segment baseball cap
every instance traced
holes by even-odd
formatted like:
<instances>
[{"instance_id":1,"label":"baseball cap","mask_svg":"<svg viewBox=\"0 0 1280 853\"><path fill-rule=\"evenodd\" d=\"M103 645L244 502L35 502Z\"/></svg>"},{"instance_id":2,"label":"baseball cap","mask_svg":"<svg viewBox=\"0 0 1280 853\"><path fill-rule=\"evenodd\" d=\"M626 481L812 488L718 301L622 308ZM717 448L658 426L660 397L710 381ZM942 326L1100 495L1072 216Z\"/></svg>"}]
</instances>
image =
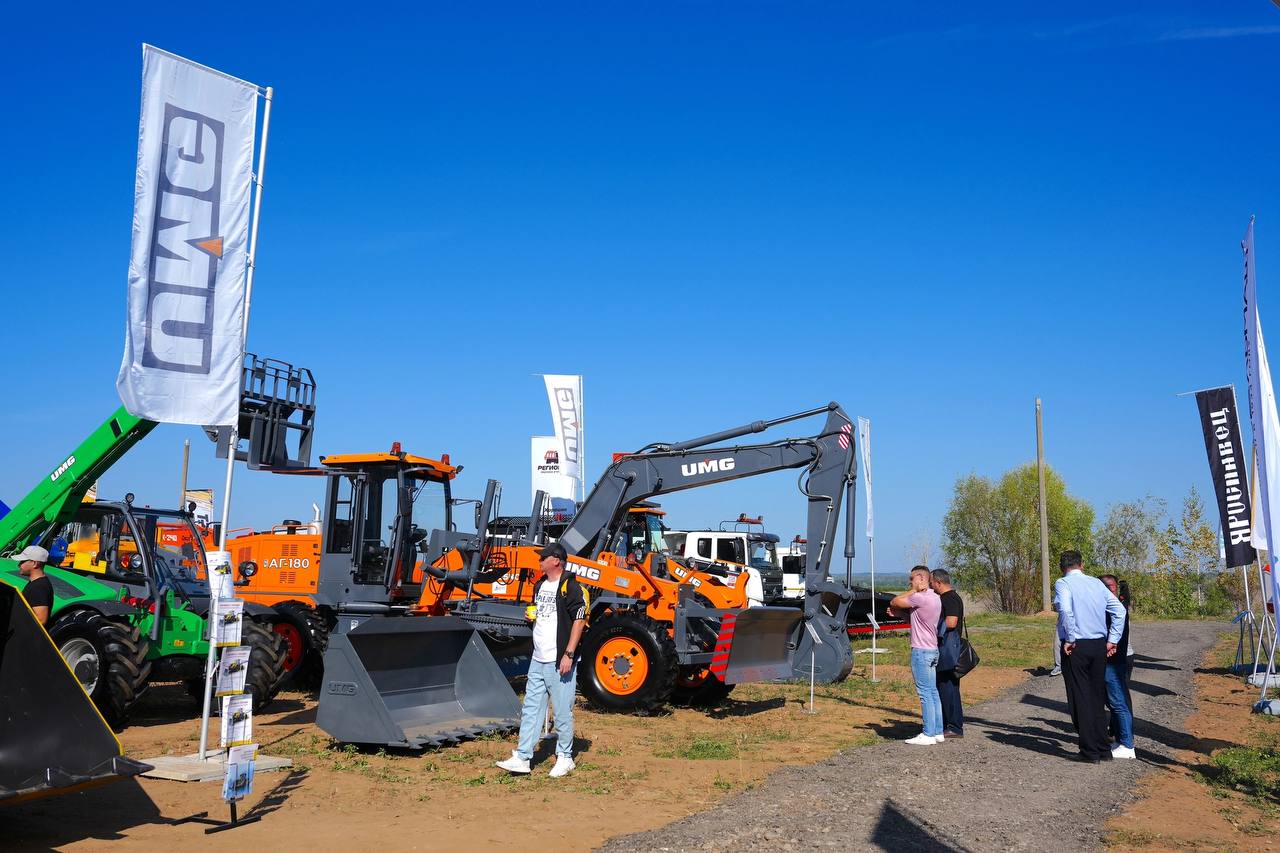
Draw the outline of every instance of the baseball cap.
<instances>
[{"instance_id":1,"label":"baseball cap","mask_svg":"<svg viewBox=\"0 0 1280 853\"><path fill-rule=\"evenodd\" d=\"M566 550L562 544L556 542L543 547L538 553L540 559L551 557L555 557L561 560L562 562L567 561L567 554Z\"/></svg>"},{"instance_id":2,"label":"baseball cap","mask_svg":"<svg viewBox=\"0 0 1280 853\"><path fill-rule=\"evenodd\" d=\"M16 562L34 561L42 563L47 563L49 559L49 551L41 546L29 545L22 551L10 558Z\"/></svg>"}]
</instances>

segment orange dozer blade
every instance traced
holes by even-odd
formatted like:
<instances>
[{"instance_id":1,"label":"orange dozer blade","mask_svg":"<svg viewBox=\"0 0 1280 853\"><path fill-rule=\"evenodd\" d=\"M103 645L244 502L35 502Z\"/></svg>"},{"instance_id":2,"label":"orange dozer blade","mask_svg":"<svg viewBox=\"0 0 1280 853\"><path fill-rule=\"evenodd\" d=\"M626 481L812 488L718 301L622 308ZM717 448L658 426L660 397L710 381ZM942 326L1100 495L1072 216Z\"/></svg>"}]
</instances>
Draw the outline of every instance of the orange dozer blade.
<instances>
[{"instance_id":1,"label":"orange dozer blade","mask_svg":"<svg viewBox=\"0 0 1280 853\"><path fill-rule=\"evenodd\" d=\"M712 673L728 684L792 678L795 652L803 615L799 609L788 607L756 607L729 614L723 617L717 642L710 667Z\"/></svg>"},{"instance_id":2,"label":"orange dozer blade","mask_svg":"<svg viewBox=\"0 0 1280 853\"><path fill-rule=\"evenodd\" d=\"M152 766L124 758L121 746L16 588L0 582L0 805L9 805L42 797L73 792L148 771Z\"/></svg>"}]
</instances>

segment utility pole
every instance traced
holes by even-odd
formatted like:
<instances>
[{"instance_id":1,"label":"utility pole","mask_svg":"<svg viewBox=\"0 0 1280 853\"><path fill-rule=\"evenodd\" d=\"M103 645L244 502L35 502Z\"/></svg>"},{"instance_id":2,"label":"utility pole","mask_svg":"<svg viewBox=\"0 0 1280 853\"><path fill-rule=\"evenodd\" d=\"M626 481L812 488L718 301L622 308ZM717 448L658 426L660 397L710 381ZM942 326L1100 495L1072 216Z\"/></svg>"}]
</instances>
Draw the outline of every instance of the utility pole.
<instances>
[{"instance_id":1,"label":"utility pole","mask_svg":"<svg viewBox=\"0 0 1280 853\"><path fill-rule=\"evenodd\" d=\"M1051 610L1050 587L1049 549L1048 540L1043 433L1042 404L1040 398L1036 398L1035 407L1036 421L1037 461L1039 488L1039 509L1042 576L1042 611Z\"/></svg>"},{"instance_id":2,"label":"utility pole","mask_svg":"<svg viewBox=\"0 0 1280 853\"><path fill-rule=\"evenodd\" d=\"M180 482L180 500L178 506L181 511L185 511L187 504L187 487L190 449L190 440L184 440L183 457Z\"/></svg>"}]
</instances>

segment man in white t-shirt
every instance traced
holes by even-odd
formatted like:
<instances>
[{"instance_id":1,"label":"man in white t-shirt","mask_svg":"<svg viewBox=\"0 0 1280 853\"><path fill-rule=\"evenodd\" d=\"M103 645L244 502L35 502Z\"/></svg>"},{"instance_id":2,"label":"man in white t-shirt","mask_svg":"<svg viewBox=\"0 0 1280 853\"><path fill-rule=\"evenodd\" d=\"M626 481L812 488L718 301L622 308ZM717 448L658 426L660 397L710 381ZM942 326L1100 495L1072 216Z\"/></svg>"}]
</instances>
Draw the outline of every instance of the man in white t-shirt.
<instances>
[{"instance_id":1,"label":"man in white t-shirt","mask_svg":"<svg viewBox=\"0 0 1280 853\"><path fill-rule=\"evenodd\" d=\"M533 622L533 648L524 697L518 747L508 759L497 762L497 766L516 774L530 774L530 763L546 711L548 696L553 707L557 733L557 761L549 775L554 778L563 777L575 768L572 753L574 725L573 708L576 690L576 666L587 613L587 597L574 575L563 572L567 554L562 544L554 543L540 550L542 578L534 585L533 602L526 610L526 617Z\"/></svg>"}]
</instances>

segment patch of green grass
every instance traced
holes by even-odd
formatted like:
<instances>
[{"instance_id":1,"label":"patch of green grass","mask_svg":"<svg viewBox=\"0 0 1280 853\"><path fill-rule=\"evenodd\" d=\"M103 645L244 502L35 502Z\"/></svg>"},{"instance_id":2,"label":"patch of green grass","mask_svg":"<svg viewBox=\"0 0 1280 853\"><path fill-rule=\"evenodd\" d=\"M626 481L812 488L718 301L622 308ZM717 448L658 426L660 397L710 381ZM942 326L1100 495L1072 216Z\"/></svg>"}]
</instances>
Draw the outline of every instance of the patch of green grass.
<instances>
[{"instance_id":1,"label":"patch of green grass","mask_svg":"<svg viewBox=\"0 0 1280 853\"><path fill-rule=\"evenodd\" d=\"M736 786L732 781L723 779L721 776L717 775L713 783L714 787L722 791L731 791Z\"/></svg>"},{"instance_id":2,"label":"patch of green grass","mask_svg":"<svg viewBox=\"0 0 1280 853\"><path fill-rule=\"evenodd\" d=\"M1220 751L1211 758L1210 763L1218 772L1215 783L1242 791L1253 796L1275 800L1280 799L1280 754L1274 750L1254 747L1232 747Z\"/></svg>"},{"instance_id":3,"label":"patch of green grass","mask_svg":"<svg viewBox=\"0 0 1280 853\"><path fill-rule=\"evenodd\" d=\"M687 760L727 760L737 758L740 750L733 740L706 735L693 735L678 743L668 750L655 750L653 754L657 757L670 758L681 758Z\"/></svg>"},{"instance_id":4,"label":"patch of green grass","mask_svg":"<svg viewBox=\"0 0 1280 853\"><path fill-rule=\"evenodd\" d=\"M485 774L482 773L476 776L468 778L464 780L464 785L473 787L476 786L483 786L489 781Z\"/></svg>"}]
</instances>

